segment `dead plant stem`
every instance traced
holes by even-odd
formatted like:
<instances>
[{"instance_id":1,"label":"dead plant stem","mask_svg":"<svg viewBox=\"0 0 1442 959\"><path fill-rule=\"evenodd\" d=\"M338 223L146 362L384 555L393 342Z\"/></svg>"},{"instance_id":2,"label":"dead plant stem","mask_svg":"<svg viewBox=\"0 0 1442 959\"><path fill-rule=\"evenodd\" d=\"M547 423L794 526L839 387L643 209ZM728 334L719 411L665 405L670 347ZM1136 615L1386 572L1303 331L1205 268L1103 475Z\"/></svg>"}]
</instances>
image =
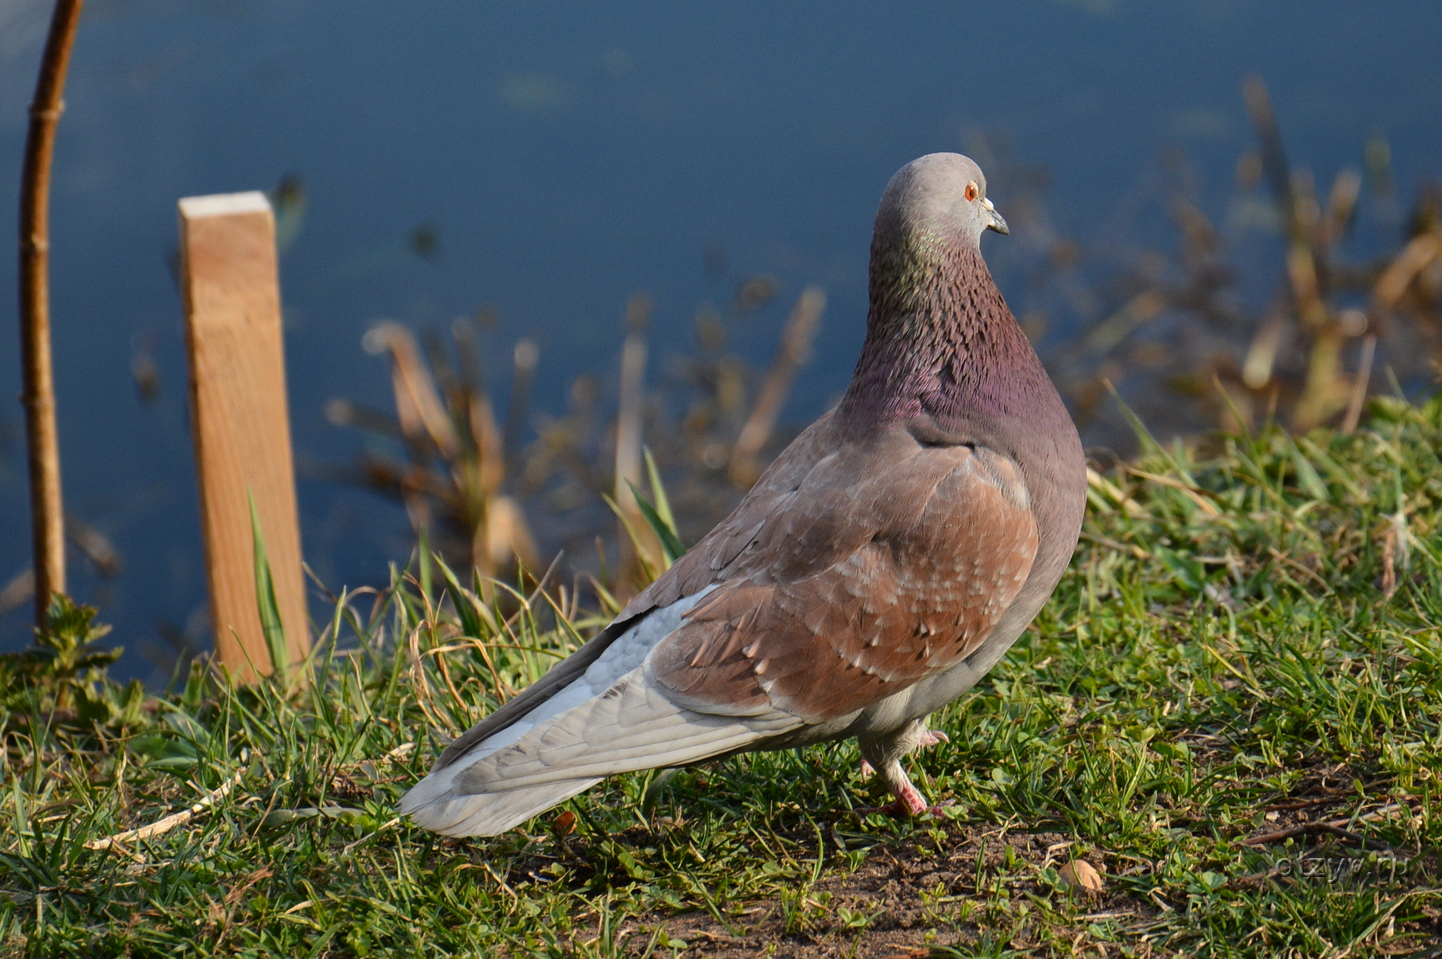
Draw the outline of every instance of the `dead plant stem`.
<instances>
[{"instance_id":1,"label":"dead plant stem","mask_svg":"<svg viewBox=\"0 0 1442 959\"><path fill-rule=\"evenodd\" d=\"M84 0L56 0L31 107L21 182L19 237L19 276L20 326L23 379L22 404L25 408L33 539L36 621L43 625L52 593L65 591L65 540L51 350L48 271L49 231L49 192L56 126L63 107L62 95L72 46Z\"/></svg>"},{"instance_id":2,"label":"dead plant stem","mask_svg":"<svg viewBox=\"0 0 1442 959\"><path fill-rule=\"evenodd\" d=\"M780 347L763 381L758 397L731 453L729 471L731 482L741 488L747 488L759 477L758 455L774 429L794 376L807 359L826 300L824 292L818 286L808 286L803 292L787 322Z\"/></svg>"}]
</instances>

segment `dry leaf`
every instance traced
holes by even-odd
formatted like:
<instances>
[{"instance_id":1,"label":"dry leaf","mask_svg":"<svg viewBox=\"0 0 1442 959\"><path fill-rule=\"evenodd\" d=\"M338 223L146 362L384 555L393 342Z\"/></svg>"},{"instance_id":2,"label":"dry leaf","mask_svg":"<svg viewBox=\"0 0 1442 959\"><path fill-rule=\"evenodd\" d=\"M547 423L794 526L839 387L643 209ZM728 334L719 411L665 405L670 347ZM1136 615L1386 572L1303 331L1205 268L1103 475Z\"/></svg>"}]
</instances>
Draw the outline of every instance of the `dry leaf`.
<instances>
[{"instance_id":1,"label":"dry leaf","mask_svg":"<svg viewBox=\"0 0 1442 959\"><path fill-rule=\"evenodd\" d=\"M1063 866L1059 871L1059 877L1064 887L1074 889L1078 889L1090 895L1097 895L1102 891L1103 883L1100 874L1092 865L1083 860L1075 860Z\"/></svg>"}]
</instances>

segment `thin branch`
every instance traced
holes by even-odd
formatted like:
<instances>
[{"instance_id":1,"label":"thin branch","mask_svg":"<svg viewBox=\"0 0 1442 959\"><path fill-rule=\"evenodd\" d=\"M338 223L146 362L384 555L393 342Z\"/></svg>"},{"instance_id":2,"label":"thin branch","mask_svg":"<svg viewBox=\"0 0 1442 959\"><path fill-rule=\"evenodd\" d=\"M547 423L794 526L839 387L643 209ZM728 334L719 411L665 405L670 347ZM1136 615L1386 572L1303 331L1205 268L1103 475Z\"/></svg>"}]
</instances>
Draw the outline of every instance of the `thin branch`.
<instances>
[{"instance_id":1,"label":"thin branch","mask_svg":"<svg viewBox=\"0 0 1442 959\"><path fill-rule=\"evenodd\" d=\"M22 403L25 409L34 555L36 620L43 625L52 593L65 591L65 540L50 338L48 265L49 239L49 192L56 126L63 108L62 93L83 0L56 0L31 107L21 182L19 234L19 275L20 329L23 375Z\"/></svg>"},{"instance_id":2,"label":"thin branch","mask_svg":"<svg viewBox=\"0 0 1442 959\"><path fill-rule=\"evenodd\" d=\"M1391 850L1390 845L1343 828L1357 822L1375 822L1385 819L1395 812L1405 811L1412 816L1416 815L1409 805L1399 803L1392 803L1355 819L1347 818L1317 823L1305 823L1241 840L1242 845L1256 847L1303 835L1331 835L1363 846Z\"/></svg>"}]
</instances>

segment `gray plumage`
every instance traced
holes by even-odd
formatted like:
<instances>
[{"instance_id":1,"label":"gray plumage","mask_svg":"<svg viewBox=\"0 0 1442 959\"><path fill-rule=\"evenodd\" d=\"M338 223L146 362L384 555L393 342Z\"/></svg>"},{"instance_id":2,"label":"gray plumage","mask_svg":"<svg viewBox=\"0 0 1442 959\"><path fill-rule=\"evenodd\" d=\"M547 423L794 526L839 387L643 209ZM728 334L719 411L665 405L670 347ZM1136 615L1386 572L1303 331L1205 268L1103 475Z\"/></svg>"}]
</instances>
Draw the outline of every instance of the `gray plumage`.
<instances>
[{"instance_id":1,"label":"gray plumage","mask_svg":"<svg viewBox=\"0 0 1442 959\"><path fill-rule=\"evenodd\" d=\"M448 747L429 775L404 796L400 808L424 827L450 835L495 835L617 773L698 762L743 751L791 747L854 736L906 810L926 808L899 761L930 737L924 719L978 682L1025 629L1057 584L1078 539L1085 498L1085 464L1075 429L1050 380L998 291L979 252L984 230L1007 232L975 163L957 154L932 154L902 167L884 192L873 233L867 337L850 386L839 405L802 433L772 464L734 512L628 606L606 630Z\"/></svg>"}]
</instances>

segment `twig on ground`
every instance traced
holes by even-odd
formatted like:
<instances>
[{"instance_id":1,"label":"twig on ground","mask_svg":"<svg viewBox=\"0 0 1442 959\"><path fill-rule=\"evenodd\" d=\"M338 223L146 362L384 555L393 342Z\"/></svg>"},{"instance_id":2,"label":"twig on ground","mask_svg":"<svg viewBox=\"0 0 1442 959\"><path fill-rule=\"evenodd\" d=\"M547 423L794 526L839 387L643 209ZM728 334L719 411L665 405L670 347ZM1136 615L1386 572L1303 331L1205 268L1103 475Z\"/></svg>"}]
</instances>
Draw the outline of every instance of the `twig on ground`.
<instances>
[{"instance_id":1,"label":"twig on ground","mask_svg":"<svg viewBox=\"0 0 1442 959\"><path fill-rule=\"evenodd\" d=\"M86 842L86 848L99 851L115 848L122 848L127 843L149 839L163 834L186 823L230 793L243 777L245 770L241 769L219 786L205 795L201 800L187 809L169 815L149 825L121 832L108 837Z\"/></svg>"},{"instance_id":2,"label":"twig on ground","mask_svg":"<svg viewBox=\"0 0 1442 959\"><path fill-rule=\"evenodd\" d=\"M1242 845L1259 846L1302 835L1319 834L1330 834L1363 845L1368 844L1372 840L1332 823L1306 823L1243 840ZM1347 819L1338 822L1346 823Z\"/></svg>"},{"instance_id":3,"label":"twig on ground","mask_svg":"<svg viewBox=\"0 0 1442 959\"><path fill-rule=\"evenodd\" d=\"M1411 815L1414 810L1404 804L1393 803L1356 818L1347 818L1319 823L1306 823L1242 840L1242 845L1256 847L1302 835L1315 834L1333 835L1362 845L1391 850L1391 845L1361 835L1344 828L1354 822L1375 822L1394 812L1405 810Z\"/></svg>"}]
</instances>

